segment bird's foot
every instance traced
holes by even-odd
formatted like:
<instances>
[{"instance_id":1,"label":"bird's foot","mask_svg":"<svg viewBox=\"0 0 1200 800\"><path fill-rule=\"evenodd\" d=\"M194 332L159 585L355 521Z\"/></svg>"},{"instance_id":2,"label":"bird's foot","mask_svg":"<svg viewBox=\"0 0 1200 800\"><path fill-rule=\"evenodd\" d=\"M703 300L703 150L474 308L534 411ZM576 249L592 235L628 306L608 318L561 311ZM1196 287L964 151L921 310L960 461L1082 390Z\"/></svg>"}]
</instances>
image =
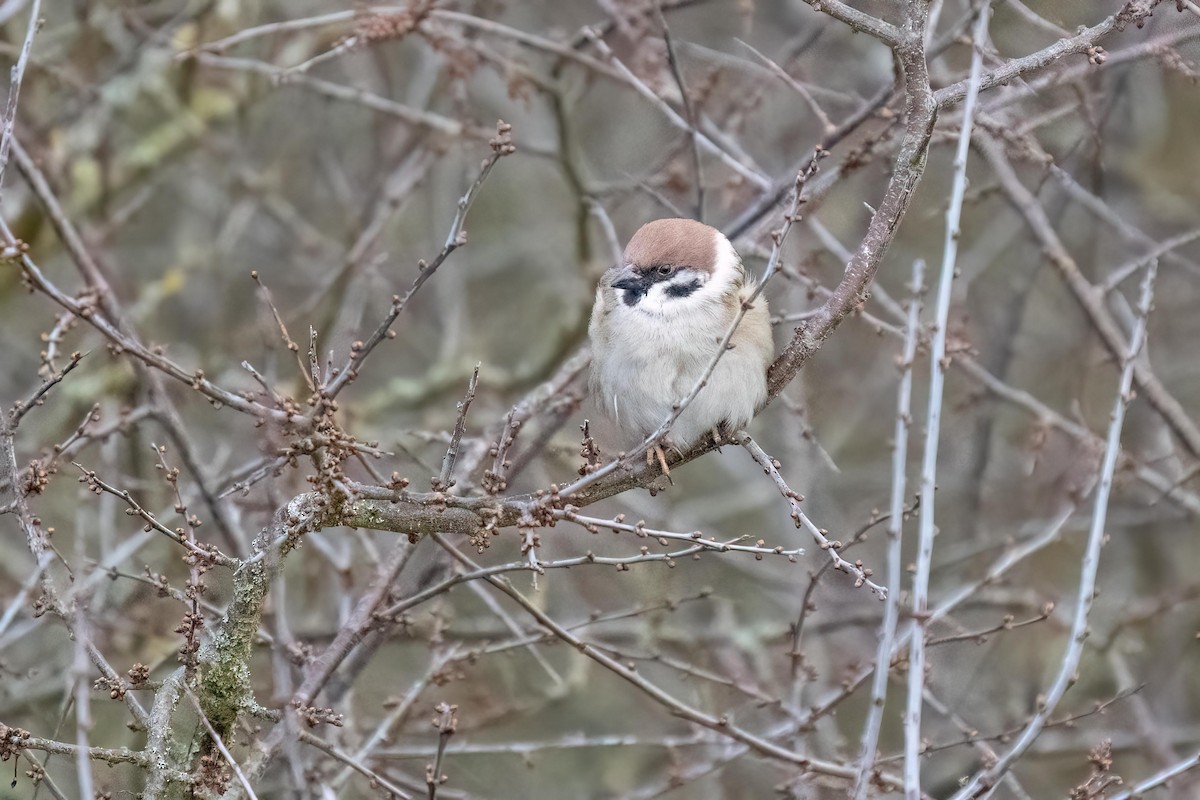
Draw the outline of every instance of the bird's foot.
<instances>
[{"instance_id":1,"label":"bird's foot","mask_svg":"<svg viewBox=\"0 0 1200 800\"><path fill-rule=\"evenodd\" d=\"M670 474L670 469L666 459L666 454L664 449L664 445L679 454L679 450L669 443L664 439L657 443L647 450L646 454L647 458L647 466L651 468L657 463L661 471L662 475L666 477L672 487L674 484Z\"/></svg>"}]
</instances>

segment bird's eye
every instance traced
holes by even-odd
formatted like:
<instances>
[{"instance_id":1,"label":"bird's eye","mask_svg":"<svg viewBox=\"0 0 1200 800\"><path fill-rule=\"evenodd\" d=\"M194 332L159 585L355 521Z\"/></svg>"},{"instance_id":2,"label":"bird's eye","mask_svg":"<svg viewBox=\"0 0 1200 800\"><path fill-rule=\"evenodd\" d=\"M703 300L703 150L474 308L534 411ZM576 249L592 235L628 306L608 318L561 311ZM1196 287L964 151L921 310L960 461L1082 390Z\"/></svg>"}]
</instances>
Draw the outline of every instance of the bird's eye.
<instances>
[{"instance_id":1,"label":"bird's eye","mask_svg":"<svg viewBox=\"0 0 1200 800\"><path fill-rule=\"evenodd\" d=\"M666 265L661 265L656 268L657 274L663 277L668 277L674 274L676 270L676 266Z\"/></svg>"}]
</instances>

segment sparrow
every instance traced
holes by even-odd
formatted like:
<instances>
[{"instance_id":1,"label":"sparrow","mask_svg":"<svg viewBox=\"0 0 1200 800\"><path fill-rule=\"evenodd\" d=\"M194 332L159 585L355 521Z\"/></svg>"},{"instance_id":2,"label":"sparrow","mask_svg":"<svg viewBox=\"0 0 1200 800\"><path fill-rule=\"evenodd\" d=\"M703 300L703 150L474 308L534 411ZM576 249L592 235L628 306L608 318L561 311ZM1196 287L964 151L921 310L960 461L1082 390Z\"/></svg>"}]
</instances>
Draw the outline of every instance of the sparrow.
<instances>
[{"instance_id":1,"label":"sparrow","mask_svg":"<svg viewBox=\"0 0 1200 800\"><path fill-rule=\"evenodd\" d=\"M644 440L674 412L675 405L688 395L712 361L738 311L757 287L730 241L715 228L691 219L667 218L645 223L630 240L619 263L607 270L599 281L589 327L592 355L590 387L600 406L626 437ZM659 443L646 452L649 465L656 456L663 472L669 476L663 445L680 453L710 434L721 444L721 431L731 432L747 425L767 397L766 373L774 352L767 302L758 296L749 307L709 379Z\"/></svg>"}]
</instances>

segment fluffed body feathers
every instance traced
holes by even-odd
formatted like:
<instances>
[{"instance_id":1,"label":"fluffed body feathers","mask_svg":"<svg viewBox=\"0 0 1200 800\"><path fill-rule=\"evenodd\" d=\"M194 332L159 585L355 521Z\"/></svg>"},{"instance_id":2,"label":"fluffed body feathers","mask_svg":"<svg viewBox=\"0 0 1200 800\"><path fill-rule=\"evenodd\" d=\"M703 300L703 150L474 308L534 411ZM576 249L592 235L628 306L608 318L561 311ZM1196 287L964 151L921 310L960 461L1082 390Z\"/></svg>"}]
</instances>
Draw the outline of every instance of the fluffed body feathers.
<instances>
[{"instance_id":1,"label":"fluffed body feathers","mask_svg":"<svg viewBox=\"0 0 1200 800\"><path fill-rule=\"evenodd\" d=\"M672 219L647 223L631 239L622 262L606 272L598 286L589 329L593 352L591 388L601 406L629 439L642 439L657 429L698 381L711 362L743 302L753 293L755 285L732 246L717 230L692 220ZM746 426L767 397L766 371L774 354L767 302L761 295L746 312L731 340L731 347L720 359L707 383L674 423L666 437L670 443L684 450L721 426L731 430Z\"/></svg>"}]
</instances>

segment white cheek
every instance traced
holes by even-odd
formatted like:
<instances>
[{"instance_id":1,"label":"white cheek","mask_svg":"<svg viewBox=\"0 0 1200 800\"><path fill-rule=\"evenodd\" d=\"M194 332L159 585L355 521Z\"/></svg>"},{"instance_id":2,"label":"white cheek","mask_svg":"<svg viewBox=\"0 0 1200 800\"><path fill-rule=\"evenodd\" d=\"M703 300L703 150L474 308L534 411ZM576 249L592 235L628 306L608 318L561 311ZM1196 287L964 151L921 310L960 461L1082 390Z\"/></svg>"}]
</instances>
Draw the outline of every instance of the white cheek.
<instances>
[{"instance_id":1,"label":"white cheek","mask_svg":"<svg viewBox=\"0 0 1200 800\"><path fill-rule=\"evenodd\" d=\"M651 286L648 292L639 304L646 311L652 313L661 314L666 312L668 308L668 304L674 299L667 296L665 283L659 283Z\"/></svg>"}]
</instances>

